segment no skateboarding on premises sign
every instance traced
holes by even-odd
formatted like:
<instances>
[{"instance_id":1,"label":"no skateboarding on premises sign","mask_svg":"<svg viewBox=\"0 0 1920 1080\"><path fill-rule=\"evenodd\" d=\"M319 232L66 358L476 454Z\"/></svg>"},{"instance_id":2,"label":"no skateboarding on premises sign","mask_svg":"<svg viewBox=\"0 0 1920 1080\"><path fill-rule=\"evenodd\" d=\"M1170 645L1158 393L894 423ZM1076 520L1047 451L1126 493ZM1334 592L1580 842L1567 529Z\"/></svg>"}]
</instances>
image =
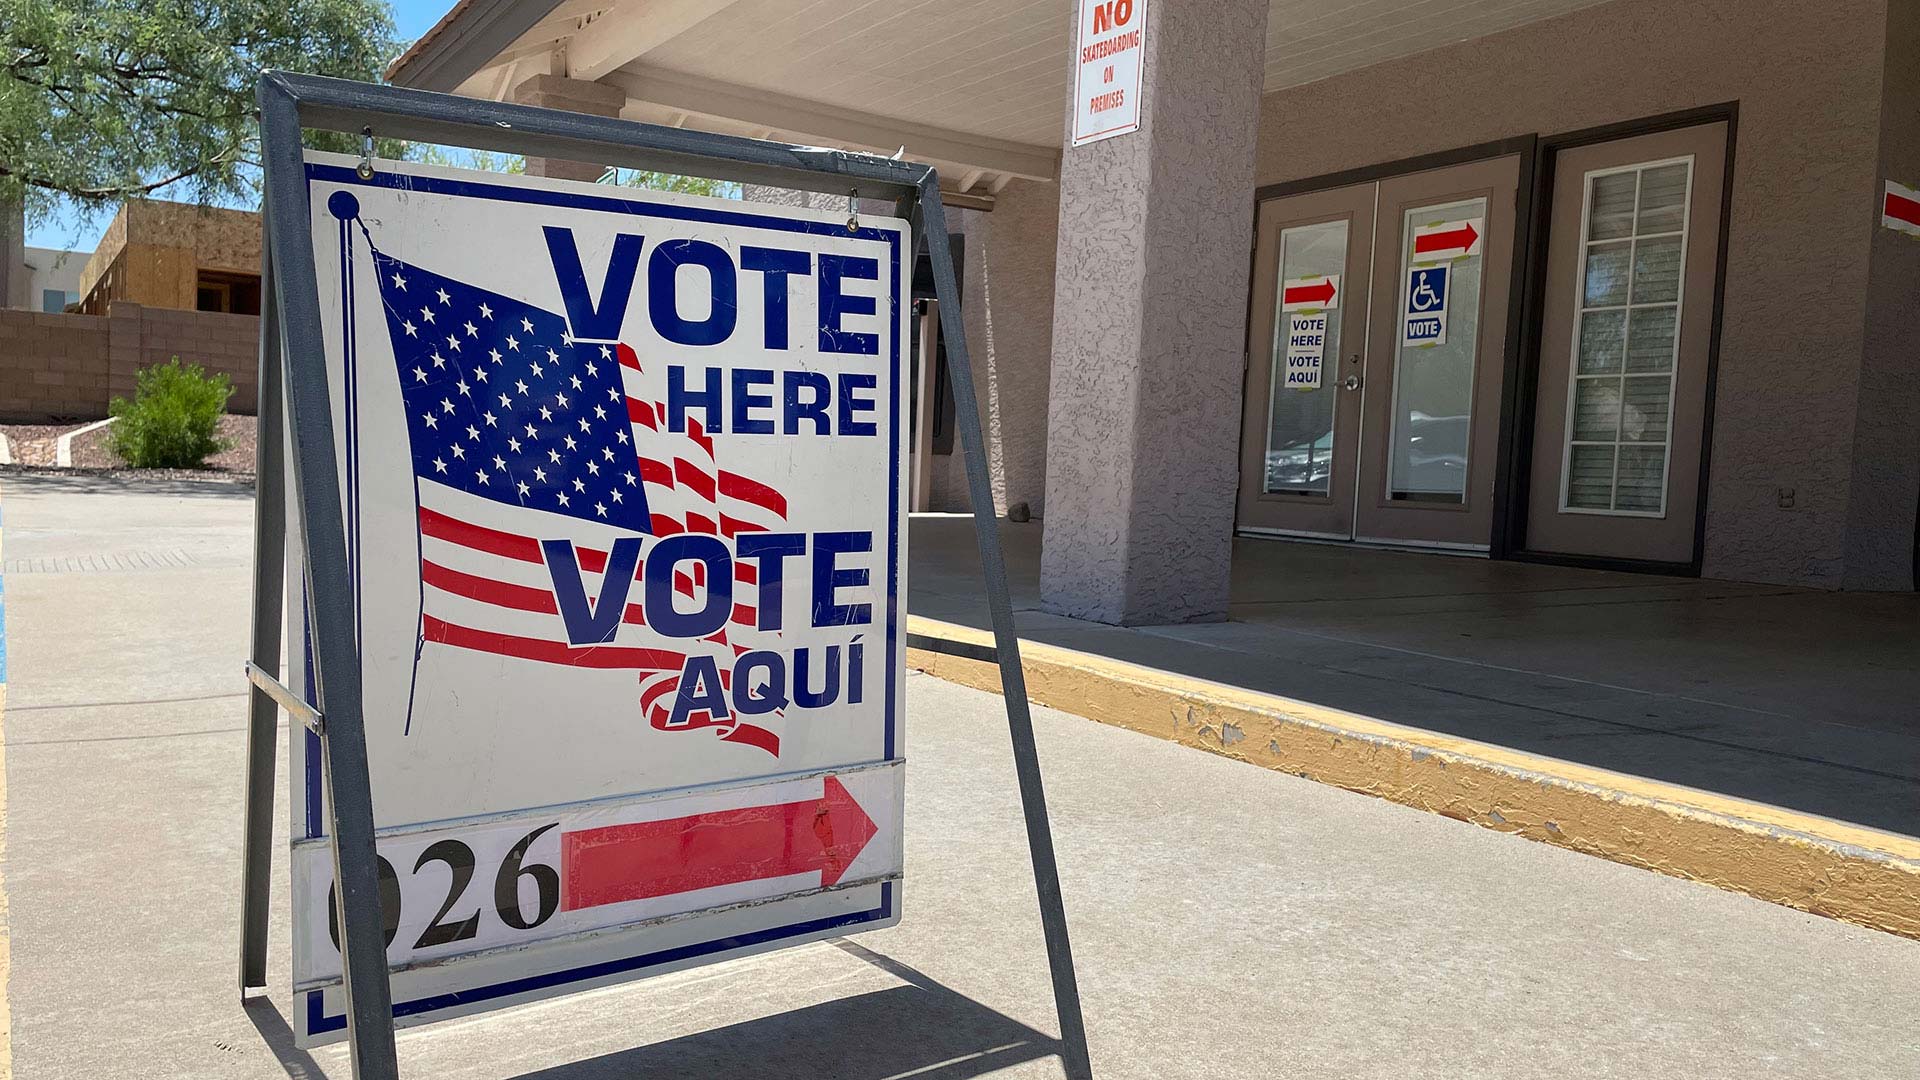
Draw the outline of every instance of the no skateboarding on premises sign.
<instances>
[{"instance_id":1,"label":"no skateboarding on premises sign","mask_svg":"<svg viewBox=\"0 0 1920 1080\"><path fill-rule=\"evenodd\" d=\"M1140 125L1140 97L1146 45L1146 0L1079 0L1074 82L1075 110L1071 145L1075 147L1135 131Z\"/></svg>"},{"instance_id":2,"label":"no skateboarding on premises sign","mask_svg":"<svg viewBox=\"0 0 1920 1080\"><path fill-rule=\"evenodd\" d=\"M368 179L351 158L308 154L306 176L344 518L395 1021L422 1022L897 922L902 871L905 324L911 249L907 223L619 188L379 162ZM293 739L294 976L300 1041L310 1044L345 1032L319 735ZM302 678L303 600L294 595L293 685Z\"/></svg>"}]
</instances>

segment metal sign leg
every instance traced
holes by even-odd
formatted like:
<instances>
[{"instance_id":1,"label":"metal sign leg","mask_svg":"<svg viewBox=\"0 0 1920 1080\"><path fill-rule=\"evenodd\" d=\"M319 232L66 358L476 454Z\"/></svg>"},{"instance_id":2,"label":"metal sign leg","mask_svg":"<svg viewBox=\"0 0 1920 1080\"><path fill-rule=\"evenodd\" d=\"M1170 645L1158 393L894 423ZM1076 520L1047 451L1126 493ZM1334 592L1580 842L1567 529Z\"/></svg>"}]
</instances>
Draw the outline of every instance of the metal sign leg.
<instances>
[{"instance_id":1,"label":"metal sign leg","mask_svg":"<svg viewBox=\"0 0 1920 1080\"><path fill-rule=\"evenodd\" d=\"M279 672L281 643L285 527L282 462L282 359L271 266L262 265L262 331L257 392L256 503L251 662L264 671ZM242 996L265 987L277 739L278 706L257 686L250 694L245 809L240 985Z\"/></svg>"},{"instance_id":2,"label":"metal sign leg","mask_svg":"<svg viewBox=\"0 0 1920 1080\"><path fill-rule=\"evenodd\" d=\"M937 178L930 171L920 184L916 229L929 254L946 348L956 419L966 461L969 487L1015 761L1063 1045L1063 1066L1069 1080L1092 1080L1091 1065L1039 763L1012 614L976 394L970 370L962 313Z\"/></svg>"},{"instance_id":3,"label":"metal sign leg","mask_svg":"<svg viewBox=\"0 0 1920 1080\"><path fill-rule=\"evenodd\" d=\"M305 534L305 580L314 642L314 681L327 721L321 745L341 933L343 981L353 1074L356 1080L397 1080L397 1066L363 710L361 669L347 568L347 547L318 299L312 292L283 288L274 291L283 337L289 421L294 437L294 501L299 506ZM276 279L283 284L316 280L298 104L274 79L261 79L260 98L267 240Z\"/></svg>"}]
</instances>

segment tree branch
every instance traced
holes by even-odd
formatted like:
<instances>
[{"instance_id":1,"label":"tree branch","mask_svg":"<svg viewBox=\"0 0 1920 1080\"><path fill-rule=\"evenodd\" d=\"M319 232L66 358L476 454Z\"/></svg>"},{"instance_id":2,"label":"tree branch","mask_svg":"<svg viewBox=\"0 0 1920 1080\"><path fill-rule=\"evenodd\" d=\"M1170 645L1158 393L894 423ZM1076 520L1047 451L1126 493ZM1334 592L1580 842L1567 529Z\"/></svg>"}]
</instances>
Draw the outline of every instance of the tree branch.
<instances>
[{"instance_id":1,"label":"tree branch","mask_svg":"<svg viewBox=\"0 0 1920 1080\"><path fill-rule=\"evenodd\" d=\"M235 146L174 175L153 182L97 187L76 187L59 184L45 178L17 172L0 165L0 177L15 177L26 185L85 199L123 198L147 194L169 185L194 176L210 167L245 159L241 147Z\"/></svg>"}]
</instances>

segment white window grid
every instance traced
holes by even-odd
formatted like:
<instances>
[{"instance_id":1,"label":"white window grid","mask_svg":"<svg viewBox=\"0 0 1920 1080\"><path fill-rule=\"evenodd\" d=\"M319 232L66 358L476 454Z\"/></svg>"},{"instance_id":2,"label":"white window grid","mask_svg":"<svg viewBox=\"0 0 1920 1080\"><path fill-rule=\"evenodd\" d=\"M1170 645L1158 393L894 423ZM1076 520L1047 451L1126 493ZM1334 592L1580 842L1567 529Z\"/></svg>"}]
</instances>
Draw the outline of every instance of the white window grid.
<instances>
[{"instance_id":1,"label":"white window grid","mask_svg":"<svg viewBox=\"0 0 1920 1080\"><path fill-rule=\"evenodd\" d=\"M1619 517L1665 518L1672 463L1673 418L1684 313L1695 157L1685 155L1589 171L1583 177L1579 256L1574 277L1574 310L1568 354L1568 379L1559 507L1561 513ZM1632 346L1632 312L1670 307L1674 312L1671 353L1667 367L1667 413L1661 442L1624 439L1626 361ZM1680 239L1675 299L1635 305L1633 290L1640 241L1675 237ZM1681 213L1679 229L1645 233L1639 232L1645 173L1672 165L1686 165L1686 183L1680 204ZM1618 509L1621 448L1644 448L1659 445L1663 457L1657 510ZM1628 237L1593 239L1590 231L1596 180L1625 173L1636 173L1632 231ZM1588 312L1624 312L1621 370L1613 373L1582 374L1579 369L1582 327ZM1586 278L1590 248L1596 243L1617 245L1623 238L1629 242L1626 266L1627 295L1623 304L1586 304ZM1611 381L1623 388L1616 410L1613 440L1575 439L1576 405L1581 381ZM1608 508L1570 505L1574 448L1588 446L1612 449L1613 463ZM1659 373L1630 376L1650 380Z\"/></svg>"}]
</instances>

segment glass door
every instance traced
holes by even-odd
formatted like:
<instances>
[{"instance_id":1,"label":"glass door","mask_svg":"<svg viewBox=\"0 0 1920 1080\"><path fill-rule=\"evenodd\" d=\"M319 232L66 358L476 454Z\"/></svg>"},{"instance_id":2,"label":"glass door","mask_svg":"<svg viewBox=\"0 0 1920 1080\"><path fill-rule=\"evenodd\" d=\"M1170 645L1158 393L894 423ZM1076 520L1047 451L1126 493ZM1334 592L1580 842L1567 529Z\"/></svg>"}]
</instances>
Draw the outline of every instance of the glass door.
<instances>
[{"instance_id":1,"label":"glass door","mask_svg":"<svg viewBox=\"0 0 1920 1080\"><path fill-rule=\"evenodd\" d=\"M1356 538L1392 543L1484 550L1490 545L1519 159L1512 156L1382 180L1373 260L1372 315L1362 375L1365 391L1354 529Z\"/></svg>"},{"instance_id":2,"label":"glass door","mask_svg":"<svg viewBox=\"0 0 1920 1080\"><path fill-rule=\"evenodd\" d=\"M1353 499L1369 289L1368 274L1373 238L1375 184L1268 200L1257 211L1248 372L1244 408L1238 526L1244 530L1350 540L1353 534Z\"/></svg>"}]
</instances>

